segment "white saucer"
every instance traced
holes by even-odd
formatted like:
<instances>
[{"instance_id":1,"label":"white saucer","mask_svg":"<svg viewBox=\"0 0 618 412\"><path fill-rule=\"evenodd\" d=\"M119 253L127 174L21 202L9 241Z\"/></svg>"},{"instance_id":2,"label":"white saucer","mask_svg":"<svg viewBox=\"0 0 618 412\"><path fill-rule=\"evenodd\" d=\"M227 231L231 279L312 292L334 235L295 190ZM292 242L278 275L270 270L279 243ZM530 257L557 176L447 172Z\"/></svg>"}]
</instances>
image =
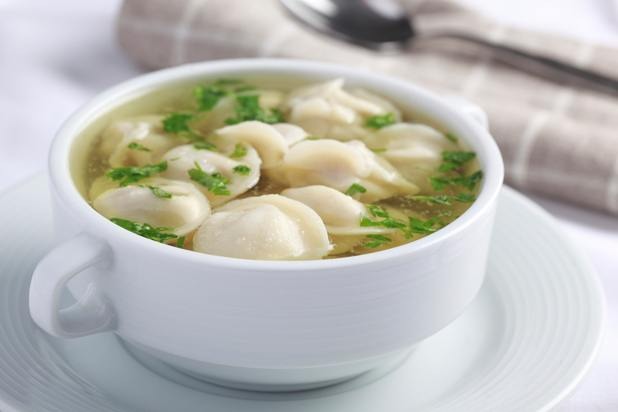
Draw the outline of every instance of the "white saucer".
<instances>
[{"instance_id":1,"label":"white saucer","mask_svg":"<svg viewBox=\"0 0 618 412\"><path fill-rule=\"evenodd\" d=\"M111 333L72 340L53 340L35 327L28 314L27 293L30 274L37 261L51 246L51 223L46 177L38 176L17 186L0 197L0 225L3 235L0 239L0 409L4 412L49 411L74 412L106 411L175 412L311 412L512 411L537 411L550 409L567 396L589 368L599 345L603 314L603 296L598 282L590 267L556 229L556 224L541 208L507 187L500 200L487 280L477 300L456 322L422 343L399 365L388 365L347 382L324 389L284 394L254 393L227 389L199 381L170 369L155 361L130 354Z\"/></svg>"}]
</instances>

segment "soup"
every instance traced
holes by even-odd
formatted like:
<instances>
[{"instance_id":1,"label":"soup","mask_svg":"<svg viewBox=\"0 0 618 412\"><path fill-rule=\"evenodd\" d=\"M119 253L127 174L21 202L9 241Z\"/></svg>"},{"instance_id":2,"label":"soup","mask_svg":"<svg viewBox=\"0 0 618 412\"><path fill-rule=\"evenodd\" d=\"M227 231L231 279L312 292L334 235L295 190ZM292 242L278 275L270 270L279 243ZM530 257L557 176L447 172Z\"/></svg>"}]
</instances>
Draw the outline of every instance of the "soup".
<instances>
[{"instance_id":1,"label":"soup","mask_svg":"<svg viewBox=\"0 0 618 412\"><path fill-rule=\"evenodd\" d=\"M181 97L162 102L157 108L110 120L96 137L82 174L87 185L87 197L93 208L119 226L154 241L207 254L249 259L278 260L322 259L359 255L387 249L419 239L441 229L462 214L474 201L482 174L474 155L457 136L429 122L420 122L414 113L408 114L387 99L362 89L346 88L342 79L290 88L273 88L240 79L221 79L192 88Z\"/></svg>"}]
</instances>

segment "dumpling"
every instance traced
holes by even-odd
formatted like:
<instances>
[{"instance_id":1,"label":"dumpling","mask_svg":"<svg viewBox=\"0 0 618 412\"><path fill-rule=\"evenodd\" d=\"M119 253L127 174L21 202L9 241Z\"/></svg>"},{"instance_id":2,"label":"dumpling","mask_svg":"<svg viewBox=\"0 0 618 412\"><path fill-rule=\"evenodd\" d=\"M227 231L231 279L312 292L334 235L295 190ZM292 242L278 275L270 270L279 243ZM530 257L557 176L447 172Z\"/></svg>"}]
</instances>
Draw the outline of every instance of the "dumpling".
<instances>
[{"instance_id":1,"label":"dumpling","mask_svg":"<svg viewBox=\"0 0 618 412\"><path fill-rule=\"evenodd\" d=\"M360 226L361 217L369 215L364 204L356 200L349 196L329 187L321 185L312 185L303 187L293 188L289 188L282 191L281 195L301 202L313 209L320 217L326 226L328 233L335 235L354 235L369 234L393 232L397 230L378 226L366 227Z\"/></svg>"},{"instance_id":2,"label":"dumpling","mask_svg":"<svg viewBox=\"0 0 618 412\"><path fill-rule=\"evenodd\" d=\"M259 104L262 109L274 109L279 107L283 103L284 97L284 93L280 91L276 90L268 89L260 89L256 90L250 90L244 93L249 94L255 94L259 95Z\"/></svg>"},{"instance_id":3,"label":"dumpling","mask_svg":"<svg viewBox=\"0 0 618 412\"><path fill-rule=\"evenodd\" d=\"M152 178L139 183L141 184L110 189L99 195L93 202L93 207L106 218L122 218L141 223L147 223L155 227L164 227L173 229L173 233L179 236L183 236L193 231L209 216L211 211L209 203L205 196L192 185L184 182L157 178Z\"/></svg>"},{"instance_id":4,"label":"dumpling","mask_svg":"<svg viewBox=\"0 0 618 412\"><path fill-rule=\"evenodd\" d=\"M284 158L281 166L269 172L269 177L289 186L296 187L319 184L331 187L345 193L353 184L360 184L366 191L358 196L362 202L371 202L401 194L414 194L418 192L418 187L405 179L385 160L377 156L372 152L360 141L342 142L330 139L320 139L318 140L304 140L292 146Z\"/></svg>"},{"instance_id":5,"label":"dumpling","mask_svg":"<svg viewBox=\"0 0 618 412\"><path fill-rule=\"evenodd\" d=\"M101 153L106 156L111 167L132 166L141 166L156 163L164 153L177 143L175 139L164 134L162 128L162 116L154 115L148 115L115 121L103 131L100 147Z\"/></svg>"},{"instance_id":6,"label":"dumpling","mask_svg":"<svg viewBox=\"0 0 618 412\"><path fill-rule=\"evenodd\" d=\"M202 134L207 135L215 130L226 126L226 120L236 116L236 100L234 95L228 95L221 98L214 107L209 112L204 112L205 115L200 117L194 121L193 126L196 130L199 130ZM271 109L276 108L282 104L284 96L282 92L276 90L264 89L259 90L252 90L241 93L247 95L259 94L259 104L262 109Z\"/></svg>"},{"instance_id":7,"label":"dumpling","mask_svg":"<svg viewBox=\"0 0 618 412\"><path fill-rule=\"evenodd\" d=\"M241 158L232 158L228 156L233 152L234 145L222 149L222 153L208 150L197 149L190 144L175 147L166 153L162 159L167 161L167 169L161 174L166 178L185 181L192 183L206 196L212 205L220 205L240 195L256 185L260 177L260 167L261 161L255 149L248 145L244 145L246 152ZM192 170L201 170L206 177L201 182L193 179L190 174Z\"/></svg>"},{"instance_id":8,"label":"dumpling","mask_svg":"<svg viewBox=\"0 0 618 412\"><path fill-rule=\"evenodd\" d=\"M429 181L429 177L435 174L442 161L442 151L449 150L457 150L457 145L446 138L444 134L433 128L422 124L400 123L383 128L376 133L374 145L386 149L379 154L389 161L404 177L420 187L424 193L432 190Z\"/></svg>"},{"instance_id":9,"label":"dumpling","mask_svg":"<svg viewBox=\"0 0 618 412\"><path fill-rule=\"evenodd\" d=\"M400 113L394 106L387 101L364 90L347 91L343 89L344 79L336 79L327 82L300 88L291 92L285 104L291 122L299 125L310 134L318 136L342 140L363 139L372 133L363 126L366 118L370 116L393 113L396 120L400 120Z\"/></svg>"},{"instance_id":10,"label":"dumpling","mask_svg":"<svg viewBox=\"0 0 618 412\"><path fill-rule=\"evenodd\" d=\"M271 125L257 121L246 121L238 124L225 127L216 131L217 135L221 137L227 142L244 142L249 144L256 149L262 161L262 168L267 169L274 167L280 164L290 145L302 139L307 135L302 129L297 126L283 123L274 125Z\"/></svg>"},{"instance_id":11,"label":"dumpling","mask_svg":"<svg viewBox=\"0 0 618 412\"><path fill-rule=\"evenodd\" d=\"M331 254L335 255L345 253L357 246L370 234L397 235L397 229L378 226L360 226L361 217L370 216L364 204L330 187L318 185L295 188L291 188L281 191L282 195L301 202L312 208L320 217L325 224L328 232L331 236L333 247Z\"/></svg>"},{"instance_id":12,"label":"dumpling","mask_svg":"<svg viewBox=\"0 0 618 412\"><path fill-rule=\"evenodd\" d=\"M278 123L272 125L283 137L287 143L288 147L293 145L309 136L309 135L305 130L298 126L293 124L287 123Z\"/></svg>"},{"instance_id":13,"label":"dumpling","mask_svg":"<svg viewBox=\"0 0 618 412\"><path fill-rule=\"evenodd\" d=\"M192 124L193 127L204 135L207 135L216 129L223 127L226 119L234 117L235 113L235 102L233 96L223 96L212 109L207 112L203 112L204 116L199 116Z\"/></svg>"},{"instance_id":14,"label":"dumpling","mask_svg":"<svg viewBox=\"0 0 618 412\"><path fill-rule=\"evenodd\" d=\"M194 250L210 254L238 258L268 260L285 260L318 259L328 254L331 248L325 226L320 218L312 209L300 202L278 195L264 195L231 201L218 209L207 219L197 231L193 239Z\"/></svg>"}]
</instances>

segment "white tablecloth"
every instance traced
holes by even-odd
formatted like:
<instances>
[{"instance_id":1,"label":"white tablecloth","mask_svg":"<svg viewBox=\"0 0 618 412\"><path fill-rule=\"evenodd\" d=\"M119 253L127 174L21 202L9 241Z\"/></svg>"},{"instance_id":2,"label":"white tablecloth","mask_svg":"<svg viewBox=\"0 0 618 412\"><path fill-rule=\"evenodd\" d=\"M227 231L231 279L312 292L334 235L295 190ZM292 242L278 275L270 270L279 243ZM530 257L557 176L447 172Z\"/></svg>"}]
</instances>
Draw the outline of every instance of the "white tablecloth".
<instances>
[{"instance_id":1,"label":"white tablecloth","mask_svg":"<svg viewBox=\"0 0 618 412\"><path fill-rule=\"evenodd\" d=\"M120 0L59 0L47 2L28 0L0 0L0 191L45 167L47 151L54 132L69 114L99 91L139 73L114 42L113 19ZM531 196L558 218L563 229L588 255L597 269L604 286L608 303L608 313L605 341L595 366L571 398L559 407L558 411L597 412L618 412L618 219L583 210L536 196ZM618 45L618 7L613 0L522 0L515 2L511 0L465 0L490 15L516 25L566 33L592 40Z\"/></svg>"}]
</instances>

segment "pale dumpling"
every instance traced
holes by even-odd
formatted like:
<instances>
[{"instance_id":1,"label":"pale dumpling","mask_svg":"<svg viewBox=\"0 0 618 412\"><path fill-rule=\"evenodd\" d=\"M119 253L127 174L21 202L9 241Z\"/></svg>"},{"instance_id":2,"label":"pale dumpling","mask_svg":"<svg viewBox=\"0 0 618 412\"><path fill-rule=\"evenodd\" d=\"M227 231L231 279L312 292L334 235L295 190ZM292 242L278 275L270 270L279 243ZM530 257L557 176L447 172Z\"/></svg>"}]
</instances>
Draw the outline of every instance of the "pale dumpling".
<instances>
[{"instance_id":1,"label":"pale dumpling","mask_svg":"<svg viewBox=\"0 0 618 412\"><path fill-rule=\"evenodd\" d=\"M262 161L262 168L268 169L279 165L287 152L290 145L305 138L307 134L302 129L297 126L286 124L280 124L272 125L257 121L246 121L238 124L225 127L216 131L216 134L221 137L227 142L244 142L254 147L257 151Z\"/></svg>"},{"instance_id":2,"label":"pale dumpling","mask_svg":"<svg viewBox=\"0 0 618 412\"><path fill-rule=\"evenodd\" d=\"M289 147L302 140L309 136L309 135L305 130L298 126L293 124L287 123L278 123L272 125L283 137Z\"/></svg>"},{"instance_id":3,"label":"pale dumpling","mask_svg":"<svg viewBox=\"0 0 618 412\"><path fill-rule=\"evenodd\" d=\"M176 144L176 140L164 134L162 128L162 122L163 116L155 115L148 115L115 121L103 131L100 146L101 153L107 157L110 167L133 166L141 166L156 163L164 153Z\"/></svg>"},{"instance_id":4,"label":"pale dumpling","mask_svg":"<svg viewBox=\"0 0 618 412\"><path fill-rule=\"evenodd\" d=\"M312 185L303 187L293 188L289 188L282 191L281 195L301 202L313 209L320 217L326 226L328 233L335 235L354 235L392 232L397 230L378 226L362 227L360 224L361 218L368 215L365 205L349 196L329 187L321 185Z\"/></svg>"},{"instance_id":5,"label":"pale dumpling","mask_svg":"<svg viewBox=\"0 0 618 412\"><path fill-rule=\"evenodd\" d=\"M261 161L255 149L249 145L244 145L246 152L242 158L233 158L229 157L233 150L233 145L223 149L221 153L208 150L197 149L190 144L175 147L162 157L168 164L167 168L163 173L164 177L172 179L186 181L195 185L209 200L212 205L220 205L240 195L256 185L260 177L260 169ZM189 171L198 167L209 175L220 174L227 181L226 188L229 194L218 194L196 181L191 179ZM241 174L238 170L239 166L245 169Z\"/></svg>"},{"instance_id":6,"label":"pale dumpling","mask_svg":"<svg viewBox=\"0 0 618 412\"><path fill-rule=\"evenodd\" d=\"M278 195L261 195L232 201L217 209L202 225L197 231L193 239L194 250L208 254L247 259L274 260L289 260L318 259L328 254L331 248L324 223L314 211L303 203Z\"/></svg>"},{"instance_id":7,"label":"pale dumpling","mask_svg":"<svg viewBox=\"0 0 618 412\"><path fill-rule=\"evenodd\" d=\"M235 102L233 96L223 96L212 109L206 112L202 112L202 115L200 116L192 122L192 127L199 131L204 135L207 135L216 129L223 127L225 124L226 119L233 117L235 114Z\"/></svg>"},{"instance_id":8,"label":"pale dumpling","mask_svg":"<svg viewBox=\"0 0 618 412\"><path fill-rule=\"evenodd\" d=\"M392 113L395 119L400 119L400 112L389 102L364 90L356 90L348 91L343 89L344 82L342 78L326 82L300 88L293 91L289 96L285 104L286 109L289 113L290 122L299 125L310 134L322 137L334 138L340 140L364 139L372 132L364 127L364 120L370 116Z\"/></svg>"},{"instance_id":9,"label":"pale dumpling","mask_svg":"<svg viewBox=\"0 0 618 412\"><path fill-rule=\"evenodd\" d=\"M155 227L164 227L169 228L178 236L183 236L192 232L209 216L211 211L209 203L205 196L191 184L183 182L159 178L152 178L144 181L137 185L113 188L102 193L93 201L93 207L106 218L120 218L142 223L147 223ZM154 193L159 189L159 197ZM162 193L167 194L162 197Z\"/></svg>"},{"instance_id":10,"label":"pale dumpling","mask_svg":"<svg viewBox=\"0 0 618 412\"><path fill-rule=\"evenodd\" d=\"M196 130L199 130L202 134L207 135L215 130L226 126L226 120L236 117L236 100L234 95L230 94L221 98L213 108L206 112L201 112L205 115L199 117L194 121L193 126ZM263 89L261 90L252 90L241 93L247 95L254 94L258 94L260 107L267 110L276 108L282 104L284 96L283 92L270 89Z\"/></svg>"},{"instance_id":11,"label":"pale dumpling","mask_svg":"<svg viewBox=\"0 0 618 412\"><path fill-rule=\"evenodd\" d=\"M301 202L312 208L320 217L325 224L333 244L333 250L329 253L336 255L348 252L362 242L366 235L381 234L389 236L396 235L397 229L378 226L360 226L361 219L366 216L370 216L365 205L349 196L329 187L320 185L286 189L281 192L282 195Z\"/></svg>"},{"instance_id":12,"label":"pale dumpling","mask_svg":"<svg viewBox=\"0 0 618 412\"><path fill-rule=\"evenodd\" d=\"M414 194L418 192L418 187L403 178L389 162L377 156L360 141L341 142L333 139L320 139L318 140L304 140L292 146L284 158L282 165L269 173L269 176L283 184L293 187L313 185L325 185L344 193L354 184L361 185L366 191L359 194L359 199L364 202L371 202L401 194Z\"/></svg>"},{"instance_id":13,"label":"pale dumpling","mask_svg":"<svg viewBox=\"0 0 618 412\"><path fill-rule=\"evenodd\" d=\"M446 150L457 150L457 145L446 138L444 134L429 126L421 124L400 123L383 128L378 131L375 137L375 145L387 149L379 154L389 161L404 177L417 185L424 192L431 191L431 186L429 182L429 177L436 174L437 169L442 161L442 152Z\"/></svg>"}]
</instances>

